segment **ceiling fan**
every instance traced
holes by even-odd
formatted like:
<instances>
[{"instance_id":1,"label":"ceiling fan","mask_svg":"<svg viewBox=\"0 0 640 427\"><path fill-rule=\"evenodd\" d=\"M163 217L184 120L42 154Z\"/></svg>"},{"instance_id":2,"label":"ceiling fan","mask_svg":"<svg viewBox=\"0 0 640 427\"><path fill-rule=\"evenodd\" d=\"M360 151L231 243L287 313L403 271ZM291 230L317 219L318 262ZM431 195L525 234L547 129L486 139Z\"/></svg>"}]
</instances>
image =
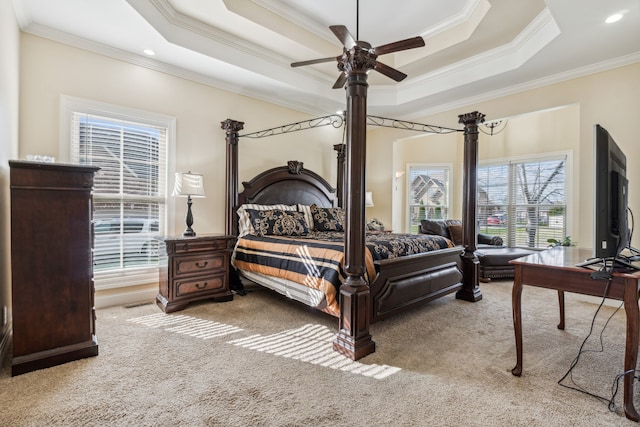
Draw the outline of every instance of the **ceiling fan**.
<instances>
[{"instance_id":1,"label":"ceiling fan","mask_svg":"<svg viewBox=\"0 0 640 427\"><path fill-rule=\"evenodd\" d=\"M376 47L372 47L370 43L355 39L344 25L334 25L329 27L336 37L340 40L344 47L342 55L338 56L291 63L291 67L296 67L328 62L337 61L339 70L342 72L333 86L333 89L342 88L347 80L347 71L344 64L348 63L349 59L359 56L370 62L371 68L399 82L408 76L407 75L387 65L377 61L377 57L381 55L425 46L423 38L419 36L383 45Z\"/></svg>"}]
</instances>

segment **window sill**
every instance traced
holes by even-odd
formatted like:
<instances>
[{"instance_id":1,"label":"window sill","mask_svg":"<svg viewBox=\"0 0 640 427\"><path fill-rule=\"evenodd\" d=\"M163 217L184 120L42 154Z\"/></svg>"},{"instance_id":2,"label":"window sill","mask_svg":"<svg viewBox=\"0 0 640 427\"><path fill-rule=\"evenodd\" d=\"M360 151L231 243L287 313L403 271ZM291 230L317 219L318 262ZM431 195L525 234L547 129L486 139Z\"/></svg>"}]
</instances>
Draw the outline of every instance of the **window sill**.
<instances>
[{"instance_id":1,"label":"window sill","mask_svg":"<svg viewBox=\"0 0 640 427\"><path fill-rule=\"evenodd\" d=\"M94 282L96 291L134 286L158 282L159 274L159 267L145 267L143 268L120 270L116 270L105 272L98 272L94 273Z\"/></svg>"}]
</instances>

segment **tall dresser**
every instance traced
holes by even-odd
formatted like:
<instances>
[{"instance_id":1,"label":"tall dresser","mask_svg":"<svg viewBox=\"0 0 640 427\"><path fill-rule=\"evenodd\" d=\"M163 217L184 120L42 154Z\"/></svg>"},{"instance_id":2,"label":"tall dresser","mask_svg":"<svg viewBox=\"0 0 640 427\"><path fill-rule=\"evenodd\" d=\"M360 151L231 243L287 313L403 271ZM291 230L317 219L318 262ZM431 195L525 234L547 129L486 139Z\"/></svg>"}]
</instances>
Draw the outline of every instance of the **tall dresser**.
<instances>
[{"instance_id":1,"label":"tall dresser","mask_svg":"<svg viewBox=\"0 0 640 427\"><path fill-rule=\"evenodd\" d=\"M22 161L9 161L11 194L11 244L13 343L12 376L99 354L95 331L95 319L92 250L92 191L96 167Z\"/></svg>"}]
</instances>

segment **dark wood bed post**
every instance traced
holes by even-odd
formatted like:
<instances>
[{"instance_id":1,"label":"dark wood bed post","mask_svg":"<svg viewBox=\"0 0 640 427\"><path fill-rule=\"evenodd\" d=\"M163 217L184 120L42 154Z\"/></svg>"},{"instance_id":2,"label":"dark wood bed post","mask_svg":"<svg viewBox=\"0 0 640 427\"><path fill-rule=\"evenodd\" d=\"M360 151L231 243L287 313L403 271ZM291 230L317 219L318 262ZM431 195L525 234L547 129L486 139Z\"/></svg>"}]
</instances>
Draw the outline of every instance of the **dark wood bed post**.
<instances>
[{"instance_id":1,"label":"dark wood bed post","mask_svg":"<svg viewBox=\"0 0 640 427\"><path fill-rule=\"evenodd\" d=\"M344 199L344 195L346 194L343 189L345 188L345 155L346 144L340 143L333 146L335 151L337 151L337 192L338 207L346 207L346 202Z\"/></svg>"},{"instance_id":2,"label":"dark wood bed post","mask_svg":"<svg viewBox=\"0 0 640 427\"><path fill-rule=\"evenodd\" d=\"M477 178L478 156L478 125L484 122L485 115L476 111L459 116L459 123L464 124L464 141L463 216L463 243L464 251L461 256L462 260L463 286L456 294L456 298L468 301L475 302L482 299L482 294L479 287L478 259L475 253L477 246L477 217L476 213L477 201Z\"/></svg>"},{"instance_id":3,"label":"dark wood bed post","mask_svg":"<svg viewBox=\"0 0 640 427\"><path fill-rule=\"evenodd\" d=\"M237 236L238 222L236 211L238 207L238 184L239 175L238 158L238 141L239 137L238 132L243 129L244 122L228 119L220 123L222 128L226 134L226 189L225 234L230 235ZM236 270L229 265L229 281L230 289L241 295L245 295L244 287Z\"/></svg>"},{"instance_id":4,"label":"dark wood bed post","mask_svg":"<svg viewBox=\"0 0 640 427\"><path fill-rule=\"evenodd\" d=\"M237 224L238 221L234 211L238 208L238 180L239 176L238 167L238 141L239 137L238 132L243 129L244 122L228 119L220 123L221 127L226 133L226 168L227 172L226 177L226 192L225 196L226 200L225 225L225 234L236 236L238 227Z\"/></svg>"},{"instance_id":5,"label":"dark wood bed post","mask_svg":"<svg viewBox=\"0 0 640 427\"><path fill-rule=\"evenodd\" d=\"M346 278L340 289L339 301L340 311L339 330L333 343L333 348L353 360L357 360L375 351L375 345L370 334L369 329L371 319L370 302L371 298L369 285L364 278L365 262L365 183L367 99L367 72L375 66L375 58L356 48L343 52L342 61L338 61L338 68L346 74L346 160L347 166L344 193L348 192L351 196L344 199L346 212L345 247L345 268Z\"/></svg>"}]
</instances>

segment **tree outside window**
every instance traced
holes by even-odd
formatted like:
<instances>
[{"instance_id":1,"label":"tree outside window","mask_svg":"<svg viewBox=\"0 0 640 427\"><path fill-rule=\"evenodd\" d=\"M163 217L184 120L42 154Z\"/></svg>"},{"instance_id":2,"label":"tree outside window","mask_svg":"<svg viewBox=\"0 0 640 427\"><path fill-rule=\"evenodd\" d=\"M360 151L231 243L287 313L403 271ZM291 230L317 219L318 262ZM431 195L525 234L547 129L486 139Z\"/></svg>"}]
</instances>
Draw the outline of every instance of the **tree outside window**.
<instances>
[{"instance_id":1,"label":"tree outside window","mask_svg":"<svg viewBox=\"0 0 640 427\"><path fill-rule=\"evenodd\" d=\"M481 232L501 236L509 246L546 247L549 239L561 240L566 236L566 199L565 180L566 156L540 160L514 161L478 167L478 217Z\"/></svg>"}]
</instances>

